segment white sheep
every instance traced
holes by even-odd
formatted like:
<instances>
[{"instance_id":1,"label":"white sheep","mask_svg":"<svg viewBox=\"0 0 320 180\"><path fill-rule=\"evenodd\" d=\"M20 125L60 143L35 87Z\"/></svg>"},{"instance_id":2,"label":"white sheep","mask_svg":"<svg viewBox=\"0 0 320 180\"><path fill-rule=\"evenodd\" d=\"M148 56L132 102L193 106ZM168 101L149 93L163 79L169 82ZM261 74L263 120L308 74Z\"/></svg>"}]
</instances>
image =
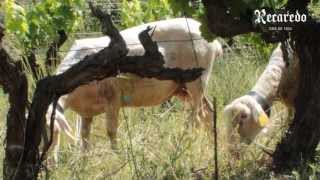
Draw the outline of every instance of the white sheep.
<instances>
[{"instance_id":1,"label":"white sheep","mask_svg":"<svg viewBox=\"0 0 320 180\"><path fill-rule=\"evenodd\" d=\"M144 50L138 39L138 34L149 26L156 27L152 37L152 39L158 42L159 50L164 55L165 66L171 68L178 67L183 69L187 69L197 67L203 67L205 70L201 77L193 82L186 83L185 88L181 88L181 85L171 80L158 80L154 78L142 78L131 75L123 77L114 77L92 82L77 88L72 92L60 98L58 102L62 109L70 108L81 116L81 126L80 130L81 142L83 149L87 147L89 138L91 123L94 116L105 113L106 117L106 129L112 146L116 148L117 136L117 132L119 124L118 114L121 107L138 107L159 105L174 96L178 97L189 102L193 111L192 116L194 120L201 120L208 125L212 122L212 118L210 104L203 94L208 83L214 59L222 54L222 45L216 40L210 43L203 39L200 32L200 23L192 19L180 18L167 20L154 22L130 28L120 32L129 47L129 55L143 55ZM109 44L110 38L106 36L98 38L82 39L76 41L69 52L57 69L57 74L62 73L79 61L85 56L96 52ZM58 138L56 135L52 146L58 147ZM52 110L50 108L47 114L51 114Z\"/></svg>"},{"instance_id":2,"label":"white sheep","mask_svg":"<svg viewBox=\"0 0 320 180\"><path fill-rule=\"evenodd\" d=\"M234 130L237 126L240 137L240 142L251 143L259 132L270 125L270 121L269 117L272 104L274 101L279 99L287 105L287 106L292 107L294 99L296 96L299 79L299 61L296 55L290 58L288 66L286 64L283 57L283 53L279 44L278 47L274 50L264 71L252 89L245 95L236 99L224 108L224 113L228 123L228 130L229 140L233 141Z\"/></svg>"}]
</instances>

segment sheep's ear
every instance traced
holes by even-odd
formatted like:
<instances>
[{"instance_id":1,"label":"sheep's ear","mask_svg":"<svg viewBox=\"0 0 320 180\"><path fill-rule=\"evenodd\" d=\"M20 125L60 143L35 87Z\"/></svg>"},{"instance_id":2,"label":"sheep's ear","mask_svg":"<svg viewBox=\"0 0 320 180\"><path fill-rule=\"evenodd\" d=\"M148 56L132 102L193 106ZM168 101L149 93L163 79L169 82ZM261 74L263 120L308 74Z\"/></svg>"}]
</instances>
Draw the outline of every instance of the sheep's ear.
<instances>
[{"instance_id":1,"label":"sheep's ear","mask_svg":"<svg viewBox=\"0 0 320 180\"><path fill-rule=\"evenodd\" d=\"M231 108L231 105L227 105L223 110L223 115L228 118L228 119L232 116L233 112Z\"/></svg>"},{"instance_id":2,"label":"sheep's ear","mask_svg":"<svg viewBox=\"0 0 320 180\"><path fill-rule=\"evenodd\" d=\"M227 125L231 128L232 127L234 123L233 124L234 114L233 106L231 105L227 105L224 109L223 114L227 121Z\"/></svg>"},{"instance_id":3,"label":"sheep's ear","mask_svg":"<svg viewBox=\"0 0 320 180\"><path fill-rule=\"evenodd\" d=\"M270 121L268 117L265 112L261 112L258 117L258 124L262 127L266 127L266 126Z\"/></svg>"},{"instance_id":4,"label":"sheep's ear","mask_svg":"<svg viewBox=\"0 0 320 180\"><path fill-rule=\"evenodd\" d=\"M228 120L232 120L234 117L234 107L231 105L227 105L224 109L223 113L224 115Z\"/></svg>"}]
</instances>

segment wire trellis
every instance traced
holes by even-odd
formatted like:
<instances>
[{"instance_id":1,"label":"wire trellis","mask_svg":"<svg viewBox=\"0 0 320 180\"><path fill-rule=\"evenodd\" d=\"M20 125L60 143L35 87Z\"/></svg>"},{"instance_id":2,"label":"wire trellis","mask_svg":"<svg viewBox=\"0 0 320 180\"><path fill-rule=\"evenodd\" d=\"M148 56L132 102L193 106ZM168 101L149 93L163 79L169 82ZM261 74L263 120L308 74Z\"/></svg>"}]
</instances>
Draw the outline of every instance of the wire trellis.
<instances>
[{"instance_id":1,"label":"wire trellis","mask_svg":"<svg viewBox=\"0 0 320 180\"><path fill-rule=\"evenodd\" d=\"M181 43L192 42L197 41L204 40L204 38L196 38L192 39L182 39L178 40L180 39L174 40L166 40L156 41L154 42L161 43ZM107 43L106 46L97 47L87 48L76 49L62 50L56 51L62 53L63 53L75 51L80 51L93 50L97 50L102 49L106 47L107 47ZM137 46L142 44L140 43L128 43L125 45L130 46ZM46 49L36 49L37 53L45 53L46 51Z\"/></svg>"}]
</instances>

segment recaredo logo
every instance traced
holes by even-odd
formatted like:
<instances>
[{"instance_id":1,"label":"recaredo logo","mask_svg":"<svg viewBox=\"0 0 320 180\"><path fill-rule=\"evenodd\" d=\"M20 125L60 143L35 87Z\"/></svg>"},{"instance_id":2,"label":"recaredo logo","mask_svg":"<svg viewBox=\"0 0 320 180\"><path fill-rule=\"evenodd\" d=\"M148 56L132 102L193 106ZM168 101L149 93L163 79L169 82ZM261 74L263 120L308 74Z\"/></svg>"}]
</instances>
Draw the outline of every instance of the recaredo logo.
<instances>
[{"instance_id":1,"label":"recaredo logo","mask_svg":"<svg viewBox=\"0 0 320 180\"><path fill-rule=\"evenodd\" d=\"M303 23L307 21L307 15L303 13L299 13L298 9L295 13L293 13L288 11L284 13L278 12L280 13L269 13L264 9L258 10L260 9L256 9L254 12L255 18L254 23L258 25L259 24L266 25L270 24L269 30L292 30L292 28L289 24L293 25L293 23ZM277 27L274 26L277 25L283 25L287 27L285 27L281 26Z\"/></svg>"}]
</instances>

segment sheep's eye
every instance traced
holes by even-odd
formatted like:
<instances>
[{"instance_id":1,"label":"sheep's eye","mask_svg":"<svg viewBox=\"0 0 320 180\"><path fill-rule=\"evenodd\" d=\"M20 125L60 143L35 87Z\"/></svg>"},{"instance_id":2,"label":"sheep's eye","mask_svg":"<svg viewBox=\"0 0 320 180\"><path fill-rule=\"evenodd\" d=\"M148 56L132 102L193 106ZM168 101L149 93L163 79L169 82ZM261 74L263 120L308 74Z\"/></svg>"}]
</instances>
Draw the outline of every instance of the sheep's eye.
<instances>
[{"instance_id":1,"label":"sheep's eye","mask_svg":"<svg viewBox=\"0 0 320 180\"><path fill-rule=\"evenodd\" d=\"M246 119L247 118L247 114L241 114L240 118L242 119Z\"/></svg>"}]
</instances>

